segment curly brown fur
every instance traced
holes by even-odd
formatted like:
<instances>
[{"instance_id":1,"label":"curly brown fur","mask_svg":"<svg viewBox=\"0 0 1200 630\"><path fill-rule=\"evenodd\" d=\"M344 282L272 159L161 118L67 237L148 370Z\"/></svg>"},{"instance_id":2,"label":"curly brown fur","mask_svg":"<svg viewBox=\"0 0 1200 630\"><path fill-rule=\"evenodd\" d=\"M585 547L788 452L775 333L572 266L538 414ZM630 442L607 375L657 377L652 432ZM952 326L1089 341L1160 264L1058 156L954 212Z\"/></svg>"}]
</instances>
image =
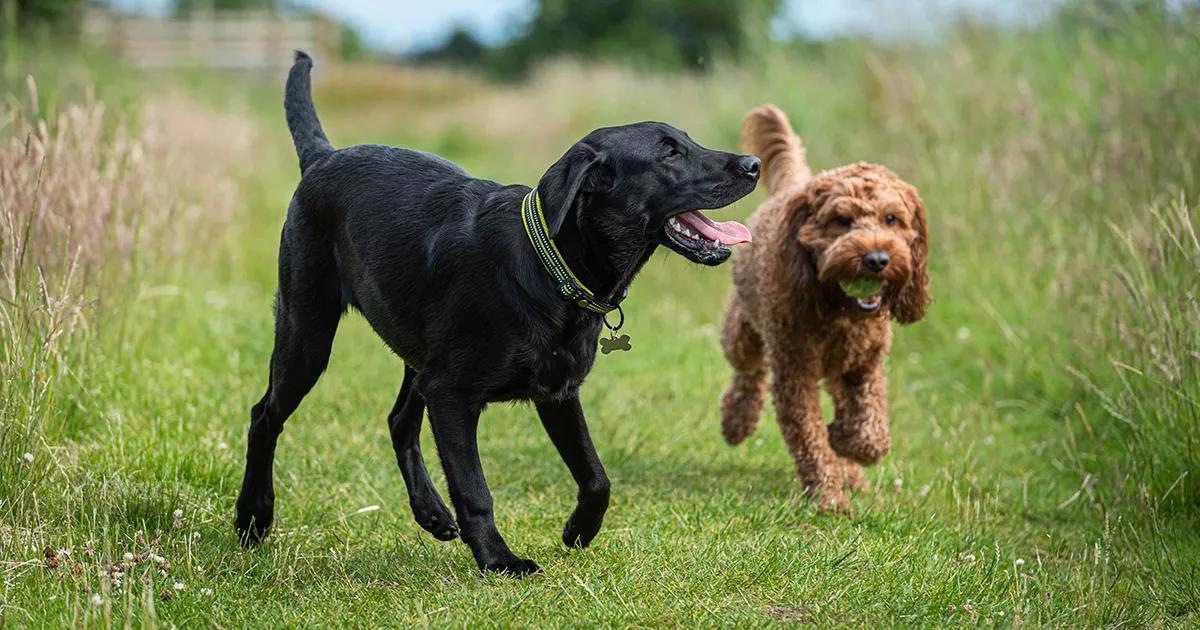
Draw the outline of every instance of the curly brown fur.
<instances>
[{"instance_id":1,"label":"curly brown fur","mask_svg":"<svg viewBox=\"0 0 1200 630\"><path fill-rule=\"evenodd\" d=\"M916 189L882 166L858 162L812 176L802 145L782 111L770 104L751 111L745 119L742 139L745 150L762 158L763 177L770 195L749 221L755 242L734 259L735 289L724 322L722 345L735 374L722 400L722 434L731 445L741 442L755 430L763 407L769 373L775 374L771 388L782 433L806 489L826 508L845 509L848 505L843 489L864 486L861 466L878 463L890 448L884 363L892 339L891 318L903 324L920 320L928 303L926 265L928 238L924 208ZM884 280L875 310L870 310L874 297L862 302L843 293L839 281L871 276ZM826 427L819 404L819 387L822 382L834 401L835 419ZM886 265L880 268L881 254L886 254Z\"/></svg>"}]
</instances>

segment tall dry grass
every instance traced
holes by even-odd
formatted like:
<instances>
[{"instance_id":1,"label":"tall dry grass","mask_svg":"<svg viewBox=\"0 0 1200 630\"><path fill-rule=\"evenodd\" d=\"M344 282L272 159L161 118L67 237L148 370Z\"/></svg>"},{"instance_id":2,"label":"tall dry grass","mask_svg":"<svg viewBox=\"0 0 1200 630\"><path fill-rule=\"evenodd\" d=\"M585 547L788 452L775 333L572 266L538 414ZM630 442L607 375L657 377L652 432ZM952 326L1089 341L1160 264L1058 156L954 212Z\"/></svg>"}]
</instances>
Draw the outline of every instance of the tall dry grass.
<instances>
[{"instance_id":1,"label":"tall dry grass","mask_svg":"<svg viewBox=\"0 0 1200 630\"><path fill-rule=\"evenodd\" d=\"M0 110L0 316L0 488L6 498L1 511L15 524L23 513L22 502L36 499L29 489L62 465L41 437L48 424L62 422L73 412L68 397L83 370L88 341L120 320L122 310L144 282L198 244L218 242L237 204L237 189L230 169L246 160L255 132L244 118L217 114L180 97L147 101L137 118L112 116L92 95L54 111L43 111L36 82L29 77L24 100L10 94Z\"/></svg>"},{"instance_id":2,"label":"tall dry grass","mask_svg":"<svg viewBox=\"0 0 1200 630\"><path fill-rule=\"evenodd\" d=\"M1098 400L1108 425L1104 434L1112 448L1106 454L1120 467L1124 494L1150 506L1188 510L1200 507L1200 484L1195 476L1200 469L1200 235L1200 217L1182 196L1171 201L1151 206L1129 225L1111 227L1119 245L1119 257L1114 273L1116 281L1105 287L1106 306L1100 314L1108 323L1107 343L1097 348L1094 364L1088 374L1079 375ZM1097 430L1084 418L1083 429L1090 434Z\"/></svg>"}]
</instances>

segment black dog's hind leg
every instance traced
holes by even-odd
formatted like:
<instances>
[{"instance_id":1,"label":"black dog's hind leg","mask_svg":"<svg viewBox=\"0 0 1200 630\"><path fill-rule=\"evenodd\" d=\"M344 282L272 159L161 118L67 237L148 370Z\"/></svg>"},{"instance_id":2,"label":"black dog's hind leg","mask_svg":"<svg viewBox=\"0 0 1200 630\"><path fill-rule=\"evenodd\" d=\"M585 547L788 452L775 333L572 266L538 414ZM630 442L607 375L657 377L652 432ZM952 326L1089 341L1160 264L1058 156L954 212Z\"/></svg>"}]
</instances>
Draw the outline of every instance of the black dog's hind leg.
<instances>
[{"instance_id":1,"label":"black dog's hind leg","mask_svg":"<svg viewBox=\"0 0 1200 630\"><path fill-rule=\"evenodd\" d=\"M276 444L285 422L316 382L326 366L339 319L343 311L339 281L332 253L319 238L306 238L302 229L289 225L285 229L280 252L279 289L275 310L275 341L270 363L268 391L251 411L244 479L236 507L236 528L244 545L255 543L267 534L273 519L273 463Z\"/></svg>"},{"instance_id":2,"label":"black dog's hind leg","mask_svg":"<svg viewBox=\"0 0 1200 630\"><path fill-rule=\"evenodd\" d=\"M477 448L477 427L482 405L442 394L435 395L422 386L430 412L430 420L440 456L448 482L451 500L456 512L462 539L471 549L478 566L482 571L506 573L518 577L540 571L538 565L532 561L518 557L512 553L495 526L493 511L493 500L486 483Z\"/></svg>"},{"instance_id":3,"label":"black dog's hind leg","mask_svg":"<svg viewBox=\"0 0 1200 630\"><path fill-rule=\"evenodd\" d=\"M397 399L388 419L390 433L398 464L405 482L413 515L418 524L439 540L447 541L458 537L458 527L429 476L422 455L420 445L420 432L425 406L422 398L413 385L417 372L406 364L404 372L404 379Z\"/></svg>"},{"instance_id":4,"label":"black dog's hind leg","mask_svg":"<svg viewBox=\"0 0 1200 630\"><path fill-rule=\"evenodd\" d=\"M561 401L537 403L536 407L543 425L578 486L577 504L563 531L563 542L570 547L586 548L599 531L609 503L610 483L591 441L582 408L577 395L573 395Z\"/></svg>"}]
</instances>

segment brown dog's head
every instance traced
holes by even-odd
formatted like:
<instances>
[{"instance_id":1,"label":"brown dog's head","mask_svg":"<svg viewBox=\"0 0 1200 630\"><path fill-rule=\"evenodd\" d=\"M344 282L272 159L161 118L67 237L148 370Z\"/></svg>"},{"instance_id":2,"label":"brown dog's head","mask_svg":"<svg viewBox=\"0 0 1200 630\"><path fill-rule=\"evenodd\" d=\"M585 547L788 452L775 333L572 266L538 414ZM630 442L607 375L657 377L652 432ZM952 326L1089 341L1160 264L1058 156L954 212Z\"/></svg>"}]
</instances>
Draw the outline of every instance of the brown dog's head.
<instances>
[{"instance_id":1,"label":"brown dog's head","mask_svg":"<svg viewBox=\"0 0 1200 630\"><path fill-rule=\"evenodd\" d=\"M886 306L897 321L907 324L921 319L928 304L926 262L928 240L924 207L915 189L883 166L858 163L822 173L813 178L789 205L796 211L794 217L799 223L793 232L808 255L817 281L825 288L824 293L845 307L864 313L873 313Z\"/></svg>"}]
</instances>

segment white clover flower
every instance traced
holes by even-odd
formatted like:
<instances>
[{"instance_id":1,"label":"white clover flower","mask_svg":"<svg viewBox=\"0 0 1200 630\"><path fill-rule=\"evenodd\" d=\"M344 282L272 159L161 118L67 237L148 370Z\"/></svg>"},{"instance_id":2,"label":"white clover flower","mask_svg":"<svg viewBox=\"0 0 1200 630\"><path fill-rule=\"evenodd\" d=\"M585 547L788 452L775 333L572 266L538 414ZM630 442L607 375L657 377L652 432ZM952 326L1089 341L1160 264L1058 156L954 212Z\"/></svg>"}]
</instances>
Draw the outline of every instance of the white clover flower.
<instances>
[{"instance_id":1,"label":"white clover flower","mask_svg":"<svg viewBox=\"0 0 1200 630\"><path fill-rule=\"evenodd\" d=\"M213 590L210 588L205 587L207 588L202 588L200 592L202 596L207 597L212 597L213 595Z\"/></svg>"},{"instance_id":2,"label":"white clover flower","mask_svg":"<svg viewBox=\"0 0 1200 630\"><path fill-rule=\"evenodd\" d=\"M1014 560L1014 564L1016 567L1020 567L1024 565L1025 564L1025 560L1021 558L1018 558Z\"/></svg>"},{"instance_id":3,"label":"white clover flower","mask_svg":"<svg viewBox=\"0 0 1200 630\"><path fill-rule=\"evenodd\" d=\"M150 558L157 564L162 564L165 562L165 558L161 555L153 554Z\"/></svg>"},{"instance_id":4,"label":"white clover flower","mask_svg":"<svg viewBox=\"0 0 1200 630\"><path fill-rule=\"evenodd\" d=\"M33 463L34 459L34 455L30 452L25 452L22 456L22 460L25 464L29 464Z\"/></svg>"},{"instance_id":5,"label":"white clover flower","mask_svg":"<svg viewBox=\"0 0 1200 630\"><path fill-rule=\"evenodd\" d=\"M184 514L182 509L176 509L173 513L173 517L176 519L182 519Z\"/></svg>"},{"instance_id":6,"label":"white clover flower","mask_svg":"<svg viewBox=\"0 0 1200 630\"><path fill-rule=\"evenodd\" d=\"M963 560L968 563L972 563L976 561L976 556L973 554L968 553L963 556Z\"/></svg>"},{"instance_id":7,"label":"white clover flower","mask_svg":"<svg viewBox=\"0 0 1200 630\"><path fill-rule=\"evenodd\" d=\"M123 560L128 561L133 561L134 559L134 554L130 552L125 552L123 555Z\"/></svg>"},{"instance_id":8,"label":"white clover flower","mask_svg":"<svg viewBox=\"0 0 1200 630\"><path fill-rule=\"evenodd\" d=\"M93 606L98 606L103 603L103 599L100 593L94 593L91 598L90 601Z\"/></svg>"},{"instance_id":9,"label":"white clover flower","mask_svg":"<svg viewBox=\"0 0 1200 630\"><path fill-rule=\"evenodd\" d=\"M183 591L187 589L187 587L185 583L179 582L175 582L173 586L174 590L179 591Z\"/></svg>"}]
</instances>

